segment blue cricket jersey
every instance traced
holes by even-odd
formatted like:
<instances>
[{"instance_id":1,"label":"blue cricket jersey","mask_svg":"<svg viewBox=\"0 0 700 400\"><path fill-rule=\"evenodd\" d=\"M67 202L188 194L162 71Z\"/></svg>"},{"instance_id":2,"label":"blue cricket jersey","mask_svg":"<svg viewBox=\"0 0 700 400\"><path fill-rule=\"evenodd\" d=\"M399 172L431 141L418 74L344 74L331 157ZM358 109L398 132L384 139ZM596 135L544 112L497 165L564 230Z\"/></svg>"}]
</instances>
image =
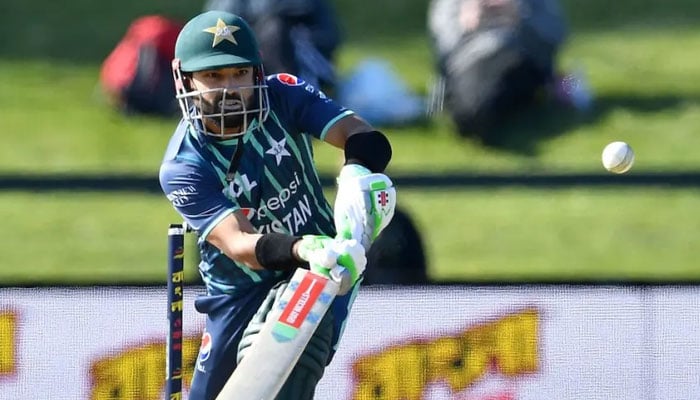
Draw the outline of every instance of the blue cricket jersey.
<instances>
[{"instance_id":1,"label":"blue cricket jersey","mask_svg":"<svg viewBox=\"0 0 700 400\"><path fill-rule=\"evenodd\" d=\"M353 113L334 102L312 86L288 74L268 75L269 114L262 126L256 118L242 137L226 140L218 140L197 131L184 119L180 122L169 144L160 169L160 184L167 197L186 222L198 232L201 257L200 272L210 294L223 293L236 294L263 283L281 279L283 271L253 270L235 262L205 240L207 235L222 219L237 210L242 210L259 233L278 232L295 235L314 234L335 235L332 210L324 196L313 158L312 137L323 139L331 126L340 119ZM225 178L236 146L243 146L243 152L233 180L229 183Z\"/></svg>"}]
</instances>

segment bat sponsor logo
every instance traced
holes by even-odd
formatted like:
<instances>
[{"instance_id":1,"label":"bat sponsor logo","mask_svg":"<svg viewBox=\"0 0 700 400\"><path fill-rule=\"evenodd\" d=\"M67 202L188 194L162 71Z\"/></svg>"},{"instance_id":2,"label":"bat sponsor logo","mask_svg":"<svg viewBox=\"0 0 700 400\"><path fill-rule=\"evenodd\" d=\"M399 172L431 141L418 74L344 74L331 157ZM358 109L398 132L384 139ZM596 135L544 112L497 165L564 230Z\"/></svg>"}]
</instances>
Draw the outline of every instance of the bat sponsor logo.
<instances>
[{"instance_id":1,"label":"bat sponsor logo","mask_svg":"<svg viewBox=\"0 0 700 400\"><path fill-rule=\"evenodd\" d=\"M296 323L300 314L304 310L304 306L307 304L310 297L311 290L312 290L316 283L315 279L311 284L311 285L300 297L298 301L294 306L292 310L288 315L284 322L294 326L296 326Z\"/></svg>"},{"instance_id":2,"label":"bat sponsor logo","mask_svg":"<svg viewBox=\"0 0 700 400\"><path fill-rule=\"evenodd\" d=\"M299 284L291 298L283 310L273 329L273 336L279 341L290 341L297 335L301 326L311 311L321 295L328 280L312 273L307 273Z\"/></svg>"}]
</instances>

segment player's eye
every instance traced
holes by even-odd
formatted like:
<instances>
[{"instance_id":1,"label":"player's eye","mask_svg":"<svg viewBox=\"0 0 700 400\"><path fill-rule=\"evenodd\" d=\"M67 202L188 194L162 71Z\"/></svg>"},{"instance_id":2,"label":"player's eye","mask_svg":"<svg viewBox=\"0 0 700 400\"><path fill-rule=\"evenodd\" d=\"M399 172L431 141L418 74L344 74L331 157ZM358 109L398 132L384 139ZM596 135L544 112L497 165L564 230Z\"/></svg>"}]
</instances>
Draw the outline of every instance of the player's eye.
<instances>
[{"instance_id":1,"label":"player's eye","mask_svg":"<svg viewBox=\"0 0 700 400\"><path fill-rule=\"evenodd\" d=\"M218 78L220 74L219 73L214 71L210 71L205 73L204 76L207 79L216 79Z\"/></svg>"}]
</instances>

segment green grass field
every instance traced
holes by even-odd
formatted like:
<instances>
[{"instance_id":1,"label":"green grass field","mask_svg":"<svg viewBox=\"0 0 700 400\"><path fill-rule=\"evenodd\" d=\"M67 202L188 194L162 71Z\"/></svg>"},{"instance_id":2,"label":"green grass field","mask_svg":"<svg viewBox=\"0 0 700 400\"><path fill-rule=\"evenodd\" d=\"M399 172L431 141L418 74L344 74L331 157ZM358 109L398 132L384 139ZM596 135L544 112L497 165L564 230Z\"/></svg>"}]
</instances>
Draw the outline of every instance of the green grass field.
<instances>
[{"instance_id":1,"label":"green grass field","mask_svg":"<svg viewBox=\"0 0 700 400\"><path fill-rule=\"evenodd\" d=\"M605 190L574 189L559 191L506 189L483 191L401 191L402 203L412 214L423 236L432 275L439 279L481 281L631 280L665 280L700 279L700 273L693 262L700 222L687 214L700 207L700 198L695 191L648 189ZM135 283L162 280L166 264L167 224L177 219L168 202L156 196L58 193L44 196L11 192L0 197L0 217L8 229L0 230L0 238L4 248L2 278L3 283L47 280L64 283L90 283L117 280ZM189 268L188 276L194 277L195 269Z\"/></svg>"},{"instance_id":2,"label":"green grass field","mask_svg":"<svg viewBox=\"0 0 700 400\"><path fill-rule=\"evenodd\" d=\"M561 55L560 66L563 70L583 69L596 96L595 106L587 116L564 110L538 110L514 120L508 127L509 146L501 149L486 148L453 134L451 122L443 116L425 125L386 129L396 150L390 173L469 171L516 173L539 172L601 172L600 153L607 141L624 140L632 144L638 157L632 173L700 169L700 83L694 77L700 69L700 56L688 49L700 48L699 8L690 0L563 2L571 23L571 36ZM700 224L692 218L700 204L697 189L665 190L661 188L541 190L524 189L399 190L400 205L411 211L425 238L431 278L480 281L547 280L684 280L700 278L693 259ZM131 173L156 174L162 152L176 121L148 118L127 118L107 108L96 89L99 64L135 16L156 12L186 18L201 9L201 5L183 1L118 2L113 5L74 0L61 7L48 2L42 14L32 11L37 6L13 0L0 6L2 36L14 38L0 43L0 86L4 144L0 149L0 173ZM160 196L129 194L1 192L0 197L3 252L0 280L3 284L38 283L161 282L165 271L166 226L177 217L166 200ZM358 3L345 0L335 2L343 18L347 41L339 56L340 71L346 73L364 57L385 57L416 92L425 94L433 66L424 27L426 1L384 1L370 14ZM337 168L339 153L326 146L317 147L319 168L330 174Z\"/></svg>"}]
</instances>

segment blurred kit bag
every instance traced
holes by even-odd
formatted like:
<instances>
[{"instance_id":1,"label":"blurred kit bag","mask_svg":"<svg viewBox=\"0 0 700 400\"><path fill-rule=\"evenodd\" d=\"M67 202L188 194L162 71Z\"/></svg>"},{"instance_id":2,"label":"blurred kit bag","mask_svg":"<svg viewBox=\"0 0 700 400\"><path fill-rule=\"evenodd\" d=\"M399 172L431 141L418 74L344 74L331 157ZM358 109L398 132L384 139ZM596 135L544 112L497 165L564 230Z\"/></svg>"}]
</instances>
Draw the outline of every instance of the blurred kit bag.
<instances>
[{"instance_id":1,"label":"blurred kit bag","mask_svg":"<svg viewBox=\"0 0 700 400\"><path fill-rule=\"evenodd\" d=\"M341 36L335 13L328 1L324 0L209 0L204 7L204 11L217 10L231 12L244 18L254 30L263 56L264 68L267 75L284 72L291 73L317 87L329 89L335 87L336 77L333 61L336 50L341 42Z\"/></svg>"},{"instance_id":2,"label":"blurred kit bag","mask_svg":"<svg viewBox=\"0 0 700 400\"><path fill-rule=\"evenodd\" d=\"M441 97L437 102L433 98L430 103L444 104L462 136L476 135L486 142L492 139L493 128L498 121L517 108L534 100L539 91L553 79L556 54L566 35L565 23L556 0L432 0L428 14L428 24L439 75L438 87L432 90Z\"/></svg>"},{"instance_id":3,"label":"blurred kit bag","mask_svg":"<svg viewBox=\"0 0 700 400\"><path fill-rule=\"evenodd\" d=\"M110 102L126 113L138 113L170 116L179 114L178 104L175 98L175 91L171 65L174 54L175 42L183 24L159 15L151 15L138 18L132 22L124 36L104 61L101 67L100 82L103 90Z\"/></svg>"}]
</instances>

